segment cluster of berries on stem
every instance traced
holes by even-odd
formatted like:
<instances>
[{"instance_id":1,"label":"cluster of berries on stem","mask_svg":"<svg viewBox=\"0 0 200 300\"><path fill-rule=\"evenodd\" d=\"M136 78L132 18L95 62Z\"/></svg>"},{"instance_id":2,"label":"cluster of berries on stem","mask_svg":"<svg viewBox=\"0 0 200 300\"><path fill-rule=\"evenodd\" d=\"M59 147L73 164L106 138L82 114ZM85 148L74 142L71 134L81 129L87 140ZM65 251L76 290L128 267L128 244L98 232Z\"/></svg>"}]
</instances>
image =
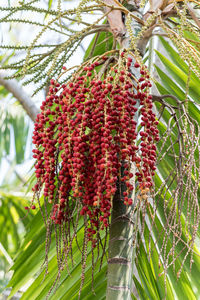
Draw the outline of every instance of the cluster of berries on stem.
<instances>
[{"instance_id":1,"label":"cluster of berries on stem","mask_svg":"<svg viewBox=\"0 0 200 300\"><path fill-rule=\"evenodd\" d=\"M90 64L86 63L76 72L66 84L61 84L57 81L52 79L48 95L41 105L41 112L37 117L33 138L35 146L34 153L37 182L33 189L35 194L43 193L45 201L52 205L50 217L55 224L62 224L69 221L73 216L76 207L79 207L79 215L88 215L89 223L87 230L88 238L95 248L98 239L99 231L109 226L109 220L114 196L117 190L117 182L125 184L126 189L123 193L124 205L132 205L131 194L135 186L131 184L131 178L136 175L141 189L150 190L155 169L156 153L155 143L159 140L156 117L152 110L152 101L149 91L151 85L147 71L144 66L141 66L126 53L122 52L119 57L107 66L101 75L101 69L110 56L104 56L97 59ZM135 80L132 70L140 68L141 77ZM136 174L131 173L131 166L134 162L137 170ZM137 120L141 116L141 122L139 126Z\"/></svg>"}]
</instances>

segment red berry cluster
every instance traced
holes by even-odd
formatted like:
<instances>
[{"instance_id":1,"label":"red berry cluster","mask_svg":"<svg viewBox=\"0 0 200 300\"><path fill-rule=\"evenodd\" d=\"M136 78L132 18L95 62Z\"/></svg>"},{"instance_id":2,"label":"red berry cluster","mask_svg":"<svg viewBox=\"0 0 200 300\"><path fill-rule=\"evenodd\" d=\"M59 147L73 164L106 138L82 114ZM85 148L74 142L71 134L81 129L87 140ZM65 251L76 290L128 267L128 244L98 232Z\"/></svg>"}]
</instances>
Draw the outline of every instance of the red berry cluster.
<instances>
[{"instance_id":1,"label":"red berry cluster","mask_svg":"<svg viewBox=\"0 0 200 300\"><path fill-rule=\"evenodd\" d=\"M43 190L43 195L52 205L51 219L57 224L62 224L72 218L76 206L80 207L80 215L88 215L90 222L88 230L88 236L94 247L96 243L96 237L99 230L109 226L109 218L113 200L116 190L117 181L125 183L127 189L123 193L125 204L132 205L130 195L133 188L129 179L134 176L131 172L131 165L134 161L138 169L137 176L141 188L150 188L152 184L152 178L155 169L156 149L154 142L158 140L157 122L152 111L152 102L148 92L150 84L146 70L142 67L140 72L142 76L135 87L130 69L133 61L122 53L118 64L106 70L106 76L99 77L98 70L100 62L96 61L90 65L85 65L75 74L68 83L61 85L52 79L48 95L41 107L41 112L37 117L33 139L35 146L33 157L37 159L35 166L36 170L37 183L34 188L35 194ZM141 139L140 146L136 146L137 132L137 124L134 118L137 101L140 101L140 110L143 130L139 132ZM108 57L103 57L103 61L107 61ZM135 68L139 68L139 64L135 63ZM121 171L123 163L123 172Z\"/></svg>"},{"instance_id":2,"label":"red berry cluster","mask_svg":"<svg viewBox=\"0 0 200 300\"><path fill-rule=\"evenodd\" d=\"M148 73L144 66L143 66L140 71L141 76L138 81L137 89L137 93L135 96L135 98L139 99L141 108L140 107L141 121L140 125L144 128L140 131L141 140L140 147L140 157L138 157L138 161L136 165L138 169L138 172L136 172L136 176L138 176L138 182L140 182L140 188L141 190L152 187L152 178L155 174L156 166L155 167L156 159L156 147L155 142L159 142L159 131L157 128L158 123L159 123L156 119L155 115L152 110L153 105L152 102L152 96L148 94L148 89L151 85ZM139 68L141 66L137 63L134 64L135 68Z\"/></svg>"}]
</instances>

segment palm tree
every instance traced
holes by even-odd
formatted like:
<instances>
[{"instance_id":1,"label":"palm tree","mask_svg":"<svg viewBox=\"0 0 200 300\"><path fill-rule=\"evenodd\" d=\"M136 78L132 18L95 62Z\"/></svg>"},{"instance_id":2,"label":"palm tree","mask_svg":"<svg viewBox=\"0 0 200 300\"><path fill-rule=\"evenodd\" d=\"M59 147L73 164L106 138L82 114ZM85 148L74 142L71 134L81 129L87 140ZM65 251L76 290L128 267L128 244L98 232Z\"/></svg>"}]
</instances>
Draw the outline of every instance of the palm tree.
<instances>
[{"instance_id":1,"label":"palm tree","mask_svg":"<svg viewBox=\"0 0 200 300\"><path fill-rule=\"evenodd\" d=\"M106 0L108 1L80 1L76 10L61 10L61 2L58 1L57 9L52 9L49 0L49 9L39 8L33 4L22 3L17 7L0 8L8 14L0 20L4 22L22 22L42 27L40 31L27 49L26 57L5 67L19 71L13 76L18 77L27 74L32 78L27 78L26 83L33 81L37 86L36 91L49 85L49 79L54 78L64 84L72 77L75 83L77 76L85 76L89 63L99 62L88 76L95 80L96 73L100 81L107 80L109 74L113 74L115 67L126 73L123 57L128 53L127 57L132 59L131 72L133 86L145 80L147 75L144 63L148 64L154 87L146 91L150 97L157 120L160 139L157 143L157 159L153 185L151 189L140 184L140 164L126 156L121 161L113 196L109 228L97 232L97 247L93 248L87 240L88 219L83 213L81 200L79 203L75 190L69 193L69 210L71 214L64 226L54 224L52 220L53 213L52 206L47 203L47 197L37 196L39 205L46 221L44 222L39 211L27 226L27 234L22 244L13 267L14 273L9 285L13 288L10 297L32 278L33 282L23 294L22 299L79 299L92 299L94 295L98 299L175 299L198 299L200 292L198 281L200 268L198 241L199 237L199 118L198 93L200 77L199 46L199 5L196 1L128 1ZM66 78L66 70L60 71L63 65L80 45L83 39L90 34L95 34L86 51L83 64ZM31 11L50 16L48 23L43 24L18 18L12 19L14 14L19 11ZM49 30L54 31L62 36L62 42L55 45L39 44L38 39ZM130 167L133 178L131 182L134 191L127 196L133 200L126 206L126 186L121 180L126 174L126 161L130 162ZM140 112L134 116L137 126L137 132L141 132L142 123L141 118L141 104L136 100ZM60 201L57 196L63 180L57 177L54 187L55 205ZM93 24L88 23L85 14L100 12ZM142 156L141 140L137 134L136 142ZM51 81L49 93L55 93L54 81ZM36 52L39 47L48 47L48 52ZM80 30L72 26L76 21L84 28ZM57 164L59 173L62 160L59 157ZM16 50L21 51L27 47L15 46ZM84 134L89 136L91 128L89 126ZM89 87L91 80L86 78ZM43 261L46 268L41 268ZM146 122L142 114L142 122ZM140 80L142 74L146 77ZM97 204L92 206L100 205L97 198Z\"/></svg>"}]
</instances>

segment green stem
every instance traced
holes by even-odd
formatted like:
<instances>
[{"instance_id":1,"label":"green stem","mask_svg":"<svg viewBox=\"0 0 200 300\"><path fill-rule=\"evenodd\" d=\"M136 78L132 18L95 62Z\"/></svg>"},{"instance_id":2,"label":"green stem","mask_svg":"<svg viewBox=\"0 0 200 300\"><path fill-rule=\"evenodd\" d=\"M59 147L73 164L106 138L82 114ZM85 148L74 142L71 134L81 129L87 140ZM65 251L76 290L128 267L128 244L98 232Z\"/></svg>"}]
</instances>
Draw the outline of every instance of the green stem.
<instances>
[{"instance_id":1,"label":"green stem","mask_svg":"<svg viewBox=\"0 0 200 300\"><path fill-rule=\"evenodd\" d=\"M113 200L113 204L111 220L109 243L108 257L108 267L107 290L107 300L130 300L131 298L133 265L134 255L134 242L136 239L134 227L135 227L135 217L132 212L133 212L133 206L126 206L123 201L123 197L122 195L125 188L124 183L120 184L118 189ZM133 191L132 198L133 200L136 194Z\"/></svg>"}]
</instances>

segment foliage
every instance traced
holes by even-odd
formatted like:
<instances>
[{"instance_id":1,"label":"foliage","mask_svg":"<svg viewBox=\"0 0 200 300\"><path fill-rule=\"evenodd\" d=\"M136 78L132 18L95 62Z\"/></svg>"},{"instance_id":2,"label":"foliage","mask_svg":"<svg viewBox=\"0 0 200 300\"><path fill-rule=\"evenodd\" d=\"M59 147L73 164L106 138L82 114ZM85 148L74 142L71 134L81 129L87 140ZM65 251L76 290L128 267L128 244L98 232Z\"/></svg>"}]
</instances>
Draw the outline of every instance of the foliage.
<instances>
[{"instance_id":1,"label":"foliage","mask_svg":"<svg viewBox=\"0 0 200 300\"><path fill-rule=\"evenodd\" d=\"M28 4L24 2L15 7L0 7L0 10L6 11L6 16L0 19L0 22L22 22L26 24L39 26L41 29L29 46L0 46L4 49L14 49L19 52L23 49L27 50L27 54L25 58L3 67L6 69L18 70L13 77L19 77L25 75L23 74L32 75L29 80L28 78L24 84L32 82L41 84L36 91L46 86L50 78L57 76L60 72L65 62L70 59L84 37L90 34L92 34L101 30L102 26L97 24L104 19L104 15L99 17L93 25L85 22L79 22L82 24L87 25L80 31L73 30L73 24L76 19L77 9L72 9L61 13L56 10L38 8L36 1L30 1ZM44 18L47 14L51 19L45 24L30 20L23 19L20 17L12 17L19 12L27 12L29 11L37 12L40 16L40 18ZM45 44L36 44L46 32L47 37L50 31L60 34L60 39L65 41L55 45ZM38 53L34 52L31 54L32 51L41 48L48 48L47 52L42 52ZM86 11L91 12L94 8L93 4L87 8ZM60 26L60 22L57 22L62 18L64 23L61 29ZM67 20L69 24L64 24Z\"/></svg>"},{"instance_id":2,"label":"foliage","mask_svg":"<svg viewBox=\"0 0 200 300\"><path fill-rule=\"evenodd\" d=\"M23 84L28 84L32 82L39 85L35 92L36 93L47 85L50 79L59 75L64 64L75 52L80 45L81 41L87 36L98 32L100 33L105 32L105 39L111 44L113 40L109 38L109 27L105 24L99 25L105 18L108 13L100 14L93 23L86 22L79 18L81 12L86 16L102 10L104 4L100 1L82 1L78 7L74 9L64 10L56 9L52 9L52 2L49 2L49 9L39 8L37 4L38 0L34 0L27 2L25 1L16 6L0 7L0 11L5 12L5 16L0 19L1 23L7 22L11 24L14 23L23 23L30 27L34 25L40 28L38 33L30 44L26 46L20 45L21 46L1 45L1 49L15 49L16 52L26 50L26 56L23 58L3 67L6 69L17 70L13 75L8 78L29 75ZM197 50L193 46L193 40L188 40L182 33L186 27L188 31L199 37L198 29L186 15L186 3L181 8L176 4L171 8L176 10L177 14L181 16L181 20L176 23L166 17L160 18L160 23L156 26L161 26L168 36L176 45L179 50L180 54L190 65L193 71L199 76L198 66L199 62ZM157 14L153 14L146 23L142 22L143 27L136 39L130 26L132 18L139 20L133 13L129 13L125 7L121 6L121 9L127 17L126 25L131 39L131 45L137 54L137 43L144 34L148 27L150 27L155 21ZM45 39L53 32L57 33L59 38L62 42L54 44L46 43L37 43L41 38ZM38 22L38 18L29 20L23 17L29 12L33 12L33 16L38 16L42 20L47 14L50 20L42 23ZM74 25L78 20L81 30L74 29ZM93 44L94 50L99 42L97 39ZM112 47L117 47L115 42ZM44 51L46 47L49 51Z\"/></svg>"},{"instance_id":3,"label":"foliage","mask_svg":"<svg viewBox=\"0 0 200 300\"><path fill-rule=\"evenodd\" d=\"M0 224L1 228L0 239L0 247L1 275L0 288L1 290L6 286L11 274L8 272L10 267L13 263L14 258L20 247L21 243L26 231L26 227L34 215L31 213L25 216L24 207L30 200L30 195L27 194L27 188L26 183L27 175L22 174L18 169L25 160L30 158L30 151L27 149L31 147L30 139L28 137L30 123L26 115L17 102L12 98L10 96L7 90L1 85L0 94L1 127L0 134L1 186L0 187Z\"/></svg>"}]
</instances>

